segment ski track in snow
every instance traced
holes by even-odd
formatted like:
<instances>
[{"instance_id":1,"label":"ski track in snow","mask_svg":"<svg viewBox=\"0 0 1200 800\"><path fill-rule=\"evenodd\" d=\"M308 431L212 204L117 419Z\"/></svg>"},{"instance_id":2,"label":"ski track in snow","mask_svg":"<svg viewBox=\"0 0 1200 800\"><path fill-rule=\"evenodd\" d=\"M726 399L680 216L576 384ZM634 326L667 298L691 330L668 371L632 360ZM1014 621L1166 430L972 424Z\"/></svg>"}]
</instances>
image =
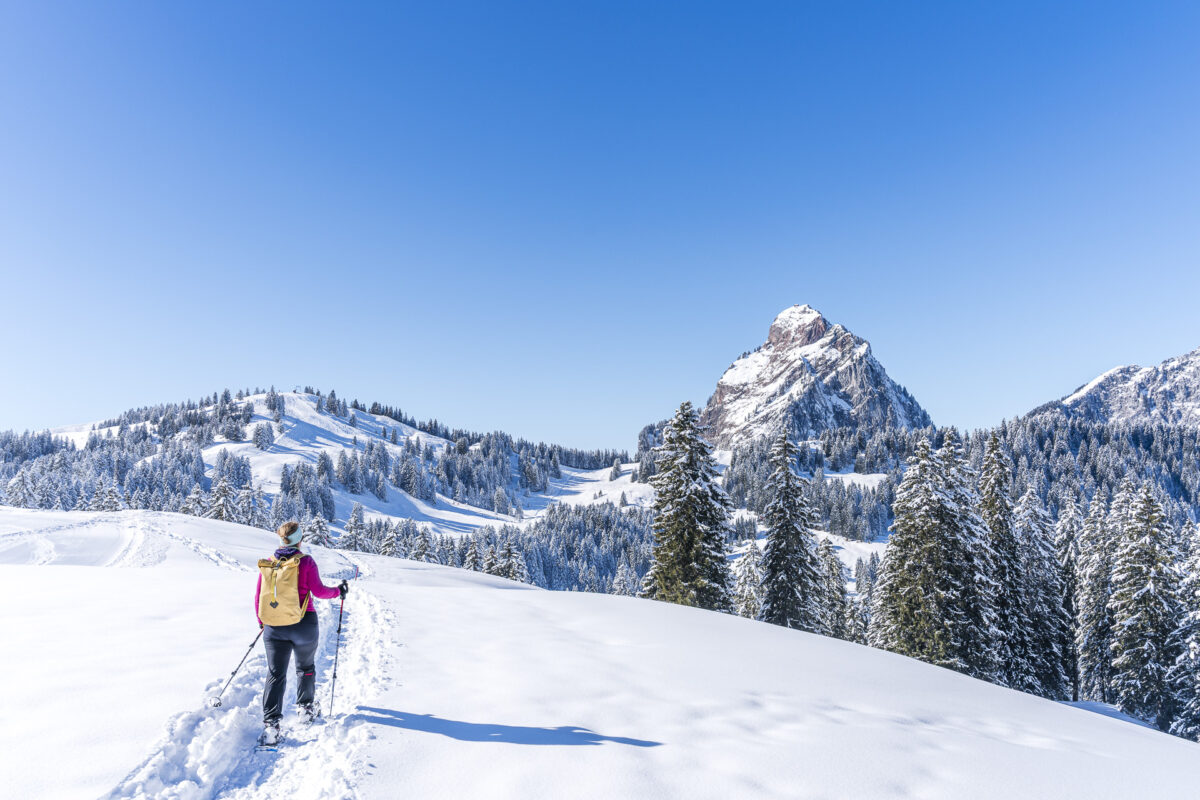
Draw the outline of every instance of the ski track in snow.
<instances>
[{"instance_id":1,"label":"ski track in snow","mask_svg":"<svg viewBox=\"0 0 1200 800\"><path fill-rule=\"evenodd\" d=\"M222 697L222 708L208 708L207 697L215 696L229 676L224 676L208 686L205 703L168 721L166 733L143 762L104 797L166 800L317 798L358 798L356 753L372 734L351 712L374 699L389 674L392 619L382 602L355 582L346 600L333 717L329 705L337 632L337 610L332 603L321 608L321 634L317 660L319 680L317 696L327 717L308 729L294 724L295 678L291 673L285 704L285 741L277 752L258 752L253 749L261 728L261 697L266 675L265 657L260 643ZM334 579L353 576L353 570L330 575Z\"/></svg>"}]
</instances>

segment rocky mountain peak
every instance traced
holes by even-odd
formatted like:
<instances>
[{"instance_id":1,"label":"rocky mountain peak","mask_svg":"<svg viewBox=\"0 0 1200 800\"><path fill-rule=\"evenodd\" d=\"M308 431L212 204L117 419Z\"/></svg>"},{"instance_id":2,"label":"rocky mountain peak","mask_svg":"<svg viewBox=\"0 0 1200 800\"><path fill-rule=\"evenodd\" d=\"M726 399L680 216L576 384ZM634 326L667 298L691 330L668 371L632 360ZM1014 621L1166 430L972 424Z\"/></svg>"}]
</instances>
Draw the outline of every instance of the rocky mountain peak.
<instances>
[{"instance_id":1,"label":"rocky mountain peak","mask_svg":"<svg viewBox=\"0 0 1200 800\"><path fill-rule=\"evenodd\" d=\"M890 380L882 366L872 356L869 343L839 324L833 323L809 305L795 305L783 310L770 325L766 343L739 359L724 373L702 416L716 445L725 447L785 428L797 436L812 436L826 429L837 427L883 426L922 427L930 424L928 415L905 390Z\"/></svg>"}]
</instances>

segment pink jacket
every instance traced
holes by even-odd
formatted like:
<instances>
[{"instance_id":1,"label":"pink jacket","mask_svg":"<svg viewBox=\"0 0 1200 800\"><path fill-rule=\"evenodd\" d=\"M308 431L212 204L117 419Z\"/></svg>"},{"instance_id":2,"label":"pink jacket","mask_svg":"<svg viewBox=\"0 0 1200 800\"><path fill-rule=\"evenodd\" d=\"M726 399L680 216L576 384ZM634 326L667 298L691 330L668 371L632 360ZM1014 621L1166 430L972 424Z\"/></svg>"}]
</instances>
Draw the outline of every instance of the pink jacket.
<instances>
[{"instance_id":1,"label":"pink jacket","mask_svg":"<svg viewBox=\"0 0 1200 800\"><path fill-rule=\"evenodd\" d=\"M311 556L306 554L302 557L299 567L298 583L299 599L302 605L307 594L322 599L332 599L339 596L339 588L325 586L322 582L317 564ZM262 621L258 614L258 601L262 578L260 572L254 595L254 606L256 617L261 627ZM291 555L297 551L293 548L279 548L275 553L275 558L281 558ZM310 599L308 611L315 612Z\"/></svg>"}]
</instances>

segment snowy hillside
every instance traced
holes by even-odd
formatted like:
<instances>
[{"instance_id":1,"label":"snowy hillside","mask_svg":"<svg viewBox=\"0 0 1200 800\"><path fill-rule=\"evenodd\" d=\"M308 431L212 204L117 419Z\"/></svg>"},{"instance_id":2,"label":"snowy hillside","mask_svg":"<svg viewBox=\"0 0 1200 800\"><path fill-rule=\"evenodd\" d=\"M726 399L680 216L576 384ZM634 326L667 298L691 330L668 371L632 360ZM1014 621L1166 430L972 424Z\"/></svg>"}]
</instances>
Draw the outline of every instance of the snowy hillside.
<instances>
[{"instance_id":1,"label":"snowy hillside","mask_svg":"<svg viewBox=\"0 0 1200 800\"><path fill-rule=\"evenodd\" d=\"M167 513L136 511L105 514L0 509L0 574L8 591L3 614L7 656L0 665L6 697L0 734L7 795L14 797L321 798L801 797L1056 798L1185 797L1200 778L1198 746L1131 723L1007 690L888 653L711 612L615 596L541 591L477 573L395 559L317 550L326 581L363 570L346 603L335 715L277 755L252 754L264 668L260 645L216 710L203 701L222 684L257 632L251 608L255 560L274 546L265 531ZM319 695L327 704L336 604L323 602Z\"/></svg>"},{"instance_id":2,"label":"snowy hillside","mask_svg":"<svg viewBox=\"0 0 1200 800\"><path fill-rule=\"evenodd\" d=\"M406 440L436 457L455 443L385 416L360 410L354 412L354 420L318 409L318 397L308 393L288 392L277 395L281 405L278 423L267 405L267 394L248 395L241 403L250 406L251 416L244 426L248 432L261 425L271 427L273 440L262 449L248 437L243 441L231 441L221 434L200 450L209 479L222 452L248 460L252 474L251 482L271 497L280 493L282 470L303 464L315 469L322 454L334 463L342 453L362 453L367 445L384 448L394 460L404 455ZM549 477L544 491L521 492L515 480L505 488L522 504L522 518L454 500L441 492L430 491L424 499L389 483L384 500L368 489L354 493L336 481L331 481L335 529L343 527L355 503L362 504L366 517L391 520L411 519L438 534L455 535L471 532L485 525L529 525L554 503L581 505L609 501L616 502L623 491L630 505L646 504L652 493L647 485L630 482L633 464L626 464L621 478L610 480L611 467L591 470L560 466L561 477ZM118 426L102 427L93 423L53 429L50 434L70 440L82 448L91 436L105 437L118 431Z\"/></svg>"},{"instance_id":3,"label":"snowy hillside","mask_svg":"<svg viewBox=\"0 0 1200 800\"><path fill-rule=\"evenodd\" d=\"M1169 359L1154 367L1124 366L1108 371L1059 401L1037 409L1034 413L1060 409L1072 416L1096 422L1137 423L1163 423L1200 427L1200 348L1183 355Z\"/></svg>"},{"instance_id":4,"label":"snowy hillside","mask_svg":"<svg viewBox=\"0 0 1200 800\"><path fill-rule=\"evenodd\" d=\"M734 362L722 376L701 420L711 427L713 442L722 448L775 432L785 426L796 436L805 437L835 427L924 427L931 424L929 416L905 389L892 381L871 353L870 344L838 324L832 324L816 310L804 304L781 311L770 327L766 344Z\"/></svg>"}]
</instances>

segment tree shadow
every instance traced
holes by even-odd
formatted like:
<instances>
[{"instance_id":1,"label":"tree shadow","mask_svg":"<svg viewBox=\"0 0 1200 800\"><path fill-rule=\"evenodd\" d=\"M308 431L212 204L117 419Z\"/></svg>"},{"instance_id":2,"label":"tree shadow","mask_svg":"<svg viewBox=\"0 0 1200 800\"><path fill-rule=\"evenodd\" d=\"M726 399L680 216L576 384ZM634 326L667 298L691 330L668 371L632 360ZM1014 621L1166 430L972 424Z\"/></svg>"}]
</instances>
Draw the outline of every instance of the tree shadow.
<instances>
[{"instance_id":1,"label":"tree shadow","mask_svg":"<svg viewBox=\"0 0 1200 800\"><path fill-rule=\"evenodd\" d=\"M441 735L461 741L478 742L500 742L525 745L595 746L608 742L637 747L660 747L660 742L602 735L586 729L572 726L561 726L556 728L474 723L440 718L429 714L417 714L381 708L364 706L356 713L350 716L352 720Z\"/></svg>"}]
</instances>

